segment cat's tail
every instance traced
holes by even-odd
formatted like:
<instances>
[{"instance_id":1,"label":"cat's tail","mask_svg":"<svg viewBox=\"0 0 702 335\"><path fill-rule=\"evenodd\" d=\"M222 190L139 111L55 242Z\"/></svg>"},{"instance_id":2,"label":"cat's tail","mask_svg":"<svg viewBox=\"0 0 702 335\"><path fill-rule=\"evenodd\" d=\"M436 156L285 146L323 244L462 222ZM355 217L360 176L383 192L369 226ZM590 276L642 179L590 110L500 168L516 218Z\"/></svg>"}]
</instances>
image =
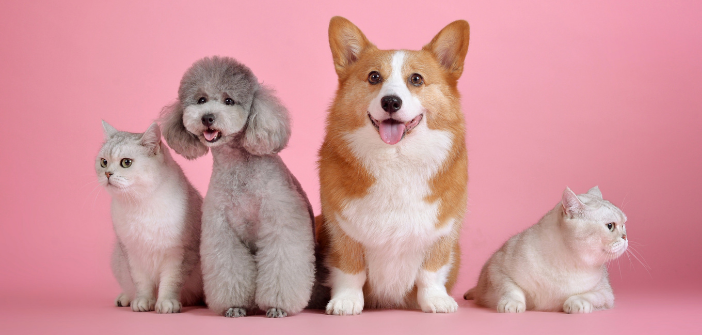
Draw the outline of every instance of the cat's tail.
<instances>
[{"instance_id":1,"label":"cat's tail","mask_svg":"<svg viewBox=\"0 0 702 335\"><path fill-rule=\"evenodd\" d=\"M466 292L463 297L464 297L465 300L474 300L475 296L474 297L474 293L477 287L474 287Z\"/></svg>"}]
</instances>

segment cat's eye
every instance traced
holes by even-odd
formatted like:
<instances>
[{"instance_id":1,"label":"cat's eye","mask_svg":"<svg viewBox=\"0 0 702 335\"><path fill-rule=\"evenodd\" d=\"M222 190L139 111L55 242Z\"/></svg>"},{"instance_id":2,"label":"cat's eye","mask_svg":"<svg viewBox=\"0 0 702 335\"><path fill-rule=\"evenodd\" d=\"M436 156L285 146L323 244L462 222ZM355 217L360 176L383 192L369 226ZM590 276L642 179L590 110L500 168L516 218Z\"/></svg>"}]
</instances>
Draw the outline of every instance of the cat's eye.
<instances>
[{"instance_id":1,"label":"cat's eye","mask_svg":"<svg viewBox=\"0 0 702 335\"><path fill-rule=\"evenodd\" d=\"M609 230L612 231L613 231L615 227L615 223L607 223L606 225Z\"/></svg>"},{"instance_id":2,"label":"cat's eye","mask_svg":"<svg viewBox=\"0 0 702 335\"><path fill-rule=\"evenodd\" d=\"M412 85L417 87L421 86L424 82L423 77L419 74L415 73L410 76L409 80Z\"/></svg>"},{"instance_id":3,"label":"cat's eye","mask_svg":"<svg viewBox=\"0 0 702 335\"><path fill-rule=\"evenodd\" d=\"M107 161L106 159L102 158L100 158L100 166L103 168L107 167L108 162Z\"/></svg>"},{"instance_id":4,"label":"cat's eye","mask_svg":"<svg viewBox=\"0 0 702 335\"><path fill-rule=\"evenodd\" d=\"M132 164L133 162L132 160L128 158L123 158L120 163L121 167L125 168L129 168Z\"/></svg>"},{"instance_id":5,"label":"cat's eye","mask_svg":"<svg viewBox=\"0 0 702 335\"><path fill-rule=\"evenodd\" d=\"M382 80L382 78L378 71L372 71L371 73L370 71L368 78L368 82L373 85L380 83Z\"/></svg>"},{"instance_id":6,"label":"cat's eye","mask_svg":"<svg viewBox=\"0 0 702 335\"><path fill-rule=\"evenodd\" d=\"M235 104L234 100L230 98L227 98L224 101L226 106L227 105L233 105Z\"/></svg>"},{"instance_id":7,"label":"cat's eye","mask_svg":"<svg viewBox=\"0 0 702 335\"><path fill-rule=\"evenodd\" d=\"M197 102L198 104L202 104L207 102L207 99L204 97L200 97Z\"/></svg>"}]
</instances>

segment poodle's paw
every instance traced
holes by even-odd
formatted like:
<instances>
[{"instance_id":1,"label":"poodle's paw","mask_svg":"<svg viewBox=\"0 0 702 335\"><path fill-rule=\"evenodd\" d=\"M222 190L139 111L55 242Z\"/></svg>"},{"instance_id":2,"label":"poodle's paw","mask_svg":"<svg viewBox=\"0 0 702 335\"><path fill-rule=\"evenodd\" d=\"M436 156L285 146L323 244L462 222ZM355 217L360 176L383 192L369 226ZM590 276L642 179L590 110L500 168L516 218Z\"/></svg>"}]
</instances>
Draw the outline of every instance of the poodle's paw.
<instances>
[{"instance_id":1,"label":"poodle's paw","mask_svg":"<svg viewBox=\"0 0 702 335\"><path fill-rule=\"evenodd\" d=\"M457 311L458 305L456 301L451 297L447 295L432 295L434 296L429 296L419 299L419 303L422 310L427 313L453 313Z\"/></svg>"},{"instance_id":2,"label":"poodle's paw","mask_svg":"<svg viewBox=\"0 0 702 335\"><path fill-rule=\"evenodd\" d=\"M326 308L326 314L335 315L357 315L362 313L364 302L363 297L361 292L360 298L357 294L342 294L335 297L331 299Z\"/></svg>"},{"instance_id":3,"label":"poodle's paw","mask_svg":"<svg viewBox=\"0 0 702 335\"><path fill-rule=\"evenodd\" d=\"M115 306L120 307L128 307L130 304L130 298L124 293L122 293L118 295L118 296L115 300Z\"/></svg>"},{"instance_id":4,"label":"poodle's paw","mask_svg":"<svg viewBox=\"0 0 702 335\"><path fill-rule=\"evenodd\" d=\"M148 297L136 297L131 303L132 310L135 312L144 312L153 311L154 309L155 303L155 299Z\"/></svg>"},{"instance_id":5,"label":"poodle's paw","mask_svg":"<svg viewBox=\"0 0 702 335\"><path fill-rule=\"evenodd\" d=\"M269 308L266 313L266 317L271 318L282 318L287 316L287 314L283 309L272 307L274 308Z\"/></svg>"},{"instance_id":6,"label":"poodle's paw","mask_svg":"<svg viewBox=\"0 0 702 335\"><path fill-rule=\"evenodd\" d=\"M588 301L580 297L576 296L571 296L573 297L568 298L564 304L563 307L564 312L569 314L586 313L592 313L593 309L593 305Z\"/></svg>"},{"instance_id":7,"label":"poodle's paw","mask_svg":"<svg viewBox=\"0 0 702 335\"><path fill-rule=\"evenodd\" d=\"M526 307L524 302L505 297L504 297L498 302L497 309L498 313L522 313L526 311Z\"/></svg>"},{"instance_id":8,"label":"poodle's paw","mask_svg":"<svg viewBox=\"0 0 702 335\"><path fill-rule=\"evenodd\" d=\"M231 307L233 308L229 308L225 313L224 316L230 318L235 318L242 317L246 316L246 310L245 308L235 307Z\"/></svg>"},{"instance_id":9,"label":"poodle's paw","mask_svg":"<svg viewBox=\"0 0 702 335\"><path fill-rule=\"evenodd\" d=\"M157 301L155 307L155 311L162 314L175 313L180 313L182 305L181 302L176 299L162 299Z\"/></svg>"}]
</instances>

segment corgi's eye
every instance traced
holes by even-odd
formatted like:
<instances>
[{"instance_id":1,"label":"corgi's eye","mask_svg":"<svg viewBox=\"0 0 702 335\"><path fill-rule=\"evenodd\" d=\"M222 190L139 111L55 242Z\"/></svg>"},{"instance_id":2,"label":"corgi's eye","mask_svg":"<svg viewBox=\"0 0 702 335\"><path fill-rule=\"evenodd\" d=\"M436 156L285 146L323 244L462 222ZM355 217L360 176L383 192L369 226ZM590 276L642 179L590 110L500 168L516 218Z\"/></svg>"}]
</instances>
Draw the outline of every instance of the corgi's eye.
<instances>
[{"instance_id":1,"label":"corgi's eye","mask_svg":"<svg viewBox=\"0 0 702 335\"><path fill-rule=\"evenodd\" d=\"M200 97L197 102L198 104L202 104L207 102L207 99L204 97Z\"/></svg>"},{"instance_id":2,"label":"corgi's eye","mask_svg":"<svg viewBox=\"0 0 702 335\"><path fill-rule=\"evenodd\" d=\"M609 230L612 231L613 231L615 227L615 223L607 223L606 225Z\"/></svg>"},{"instance_id":3,"label":"corgi's eye","mask_svg":"<svg viewBox=\"0 0 702 335\"><path fill-rule=\"evenodd\" d=\"M225 102L225 105L233 105L235 104L234 100L233 100L230 98L226 98L224 102Z\"/></svg>"},{"instance_id":4,"label":"corgi's eye","mask_svg":"<svg viewBox=\"0 0 702 335\"><path fill-rule=\"evenodd\" d=\"M102 158L100 160L100 165L103 169L104 168L106 167L108 163L106 159Z\"/></svg>"},{"instance_id":5,"label":"corgi's eye","mask_svg":"<svg viewBox=\"0 0 702 335\"><path fill-rule=\"evenodd\" d=\"M420 75L416 73L414 74L412 74L409 79L410 79L410 83L415 86L421 86L424 82L423 77Z\"/></svg>"},{"instance_id":6,"label":"corgi's eye","mask_svg":"<svg viewBox=\"0 0 702 335\"><path fill-rule=\"evenodd\" d=\"M120 163L121 167L125 168L129 168L132 164L132 160L128 158L123 158Z\"/></svg>"},{"instance_id":7,"label":"corgi's eye","mask_svg":"<svg viewBox=\"0 0 702 335\"><path fill-rule=\"evenodd\" d=\"M382 78L378 71L372 71L371 73L370 71L368 78L368 82L373 85L380 83L382 80Z\"/></svg>"}]
</instances>

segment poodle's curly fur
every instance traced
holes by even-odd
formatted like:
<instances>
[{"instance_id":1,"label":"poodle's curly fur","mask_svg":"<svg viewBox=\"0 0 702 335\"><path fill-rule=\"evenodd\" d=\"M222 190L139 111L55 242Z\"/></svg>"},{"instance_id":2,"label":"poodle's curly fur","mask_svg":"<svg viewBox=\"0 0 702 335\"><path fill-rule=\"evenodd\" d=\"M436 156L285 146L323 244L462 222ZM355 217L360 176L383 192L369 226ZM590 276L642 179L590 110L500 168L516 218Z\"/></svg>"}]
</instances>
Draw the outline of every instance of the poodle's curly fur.
<instances>
[{"instance_id":1,"label":"poodle's curly fur","mask_svg":"<svg viewBox=\"0 0 702 335\"><path fill-rule=\"evenodd\" d=\"M312 208L300 184L287 168L277 153L286 146L290 135L290 123L287 110L274 95L272 90L261 85L249 68L233 59L225 57L209 57L197 61L184 75L180 84L178 100L173 104L164 108L160 119L167 143L178 153L189 159L195 159L213 150L213 172L203 206L201 256L206 304L210 309L224 316L242 316L257 307L269 317L280 317L301 311L309 301L314 281L314 236Z\"/></svg>"}]
</instances>

